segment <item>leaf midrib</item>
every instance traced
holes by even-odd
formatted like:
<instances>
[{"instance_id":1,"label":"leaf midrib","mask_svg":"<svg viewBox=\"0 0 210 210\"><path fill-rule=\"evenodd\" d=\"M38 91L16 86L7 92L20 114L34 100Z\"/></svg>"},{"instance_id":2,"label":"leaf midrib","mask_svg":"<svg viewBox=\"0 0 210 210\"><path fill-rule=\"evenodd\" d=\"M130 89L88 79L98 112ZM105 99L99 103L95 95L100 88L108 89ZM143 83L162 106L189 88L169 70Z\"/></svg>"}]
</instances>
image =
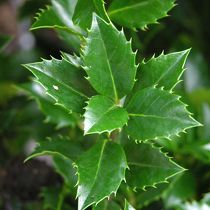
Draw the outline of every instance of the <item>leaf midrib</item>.
<instances>
[{"instance_id":1,"label":"leaf midrib","mask_svg":"<svg viewBox=\"0 0 210 210\"><path fill-rule=\"evenodd\" d=\"M128 161L128 165L132 165L141 167L145 167L150 168L148 167L155 168L159 168L168 169L172 169L170 170L175 169L176 171L176 168L167 167L154 165L143 163L129 162Z\"/></svg>"},{"instance_id":2,"label":"leaf midrib","mask_svg":"<svg viewBox=\"0 0 210 210\"><path fill-rule=\"evenodd\" d=\"M108 113L113 110L114 107L115 109L115 105L112 106L105 111L97 120L94 124L89 130L91 133L91 129L93 129L96 125L97 124L98 124L103 117ZM88 131L87 133L89 133Z\"/></svg>"},{"instance_id":3,"label":"leaf midrib","mask_svg":"<svg viewBox=\"0 0 210 210\"><path fill-rule=\"evenodd\" d=\"M60 81L55 79L51 76L47 74L46 74L43 72L32 66L31 66L34 70L29 69L26 65L26 67L31 71L32 71L32 72L37 78L40 82L41 82L39 78L34 71L37 71L49 78L57 83L58 83L62 86L63 86L68 89L69 89L74 92L78 94L83 97L87 98L88 100L88 97L84 94L76 90L70 86ZM48 92L49 88L47 86L41 83L47 90Z\"/></svg>"},{"instance_id":4,"label":"leaf midrib","mask_svg":"<svg viewBox=\"0 0 210 210\"><path fill-rule=\"evenodd\" d=\"M93 188L98 177L97 177L99 173L101 167L102 159L105 147L107 143L107 140L105 140L102 145L101 151L99 157L99 159L96 172L94 178L93 182L91 186L91 190L89 191L88 195L85 200L83 204L83 207L84 205L89 197L89 196L92 192Z\"/></svg>"},{"instance_id":5,"label":"leaf midrib","mask_svg":"<svg viewBox=\"0 0 210 210\"><path fill-rule=\"evenodd\" d=\"M118 100L118 96L116 88L116 83L115 85L114 77L112 73L111 66L109 61L109 57L108 56L107 51L103 38L100 28L99 24L98 23L99 34L101 38L102 42L102 45L105 53L106 59L105 59L107 63L109 72L110 73L113 89L116 103Z\"/></svg>"},{"instance_id":6,"label":"leaf midrib","mask_svg":"<svg viewBox=\"0 0 210 210\"><path fill-rule=\"evenodd\" d=\"M173 62L173 63L164 73L163 71L163 75L162 73L160 77L154 84L158 84L172 69L179 63L182 58L183 55L181 54L176 61L177 62ZM180 74L179 78L181 76ZM172 86L171 90L173 88ZM179 79L178 77L177 79ZM183 70L183 67L182 68Z\"/></svg>"},{"instance_id":7,"label":"leaf midrib","mask_svg":"<svg viewBox=\"0 0 210 210\"><path fill-rule=\"evenodd\" d=\"M175 118L169 117L160 116L156 115L151 115L139 114L129 113L129 116L134 117L149 117L161 119L167 119L178 120L180 120Z\"/></svg>"}]
</instances>

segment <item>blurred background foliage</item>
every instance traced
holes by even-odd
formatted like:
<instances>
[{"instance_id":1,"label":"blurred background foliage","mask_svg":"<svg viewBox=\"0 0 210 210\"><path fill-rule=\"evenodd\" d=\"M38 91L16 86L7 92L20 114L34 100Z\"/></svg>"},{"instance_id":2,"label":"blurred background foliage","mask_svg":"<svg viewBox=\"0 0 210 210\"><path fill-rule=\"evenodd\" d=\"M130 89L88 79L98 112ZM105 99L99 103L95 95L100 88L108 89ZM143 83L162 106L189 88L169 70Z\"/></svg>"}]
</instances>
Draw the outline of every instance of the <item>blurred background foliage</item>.
<instances>
[{"instance_id":1,"label":"blurred background foliage","mask_svg":"<svg viewBox=\"0 0 210 210\"><path fill-rule=\"evenodd\" d=\"M45 95L38 84L30 83L30 75L20 64L39 61L41 57L50 59L50 55L56 58L60 58L60 51L71 53L77 46L76 42L72 45L61 40L55 31L47 29L28 31L34 20L35 13L41 8L45 8L49 1L45 0L0 0L0 6L0 129L0 209L7 210L29 210L54 209L59 200L65 199L64 209L76 209L75 192L75 182L72 169L68 171L70 177L64 177L62 165L69 164L60 158L51 159L47 158L37 159L24 163L24 160L34 147L34 142L42 140L47 136L54 136L58 133L69 137L75 141L81 142L83 135L81 129L76 124L77 115L67 119L64 111L55 107L53 113L49 113L49 107L53 106L50 99ZM172 179L169 184L161 184L157 189L149 188L147 192L143 191L135 193L125 191L126 196L137 206L146 210L153 209L178 209L182 210L203 209L210 209L210 152L210 38L210 29L209 25L210 19L210 7L209 0L177 0L177 6L170 12L170 16L161 20L160 24L149 26L148 30L135 32L125 28L126 37L133 39L133 49L138 49L138 58L140 62L144 58L149 59L154 53L157 57L164 49L164 53L179 51L192 47L186 66L188 70L184 74L183 81L177 88L183 100L190 104L189 109L195 114L195 118L205 125L189 131L173 141L162 139L158 142L173 157L175 161L189 170L183 175ZM61 191L64 184L70 186L70 192ZM84 148L88 141L82 143ZM65 194L73 195L65 198ZM63 33L61 37L67 37Z\"/></svg>"}]
</instances>

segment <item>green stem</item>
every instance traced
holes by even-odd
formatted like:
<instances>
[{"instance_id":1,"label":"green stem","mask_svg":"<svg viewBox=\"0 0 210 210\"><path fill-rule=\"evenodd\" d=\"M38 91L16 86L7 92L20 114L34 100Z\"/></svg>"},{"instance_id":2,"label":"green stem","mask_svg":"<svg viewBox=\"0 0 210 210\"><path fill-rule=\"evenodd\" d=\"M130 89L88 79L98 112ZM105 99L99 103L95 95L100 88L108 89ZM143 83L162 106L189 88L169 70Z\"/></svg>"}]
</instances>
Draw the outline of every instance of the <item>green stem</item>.
<instances>
[{"instance_id":1,"label":"green stem","mask_svg":"<svg viewBox=\"0 0 210 210\"><path fill-rule=\"evenodd\" d=\"M61 194L60 192L57 206L57 210L62 210L63 203L66 195L66 184L64 183L62 187Z\"/></svg>"}]
</instances>

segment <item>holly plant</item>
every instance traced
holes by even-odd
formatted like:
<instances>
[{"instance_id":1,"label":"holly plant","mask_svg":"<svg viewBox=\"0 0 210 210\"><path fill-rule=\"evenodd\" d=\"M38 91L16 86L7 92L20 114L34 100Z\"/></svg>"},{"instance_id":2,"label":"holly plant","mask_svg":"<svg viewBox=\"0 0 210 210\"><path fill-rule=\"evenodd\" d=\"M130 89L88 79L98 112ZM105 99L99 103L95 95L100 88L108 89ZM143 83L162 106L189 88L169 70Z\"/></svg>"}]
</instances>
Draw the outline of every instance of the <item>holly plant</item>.
<instances>
[{"instance_id":1,"label":"holly plant","mask_svg":"<svg viewBox=\"0 0 210 210\"><path fill-rule=\"evenodd\" d=\"M186 170L174 162L160 147L158 143L160 139L169 140L190 128L202 125L193 118L191 113L187 110L187 106L174 91L185 69L184 65L190 50L185 50L178 52L167 54L162 53L149 59L138 62L142 56L141 51L137 52L132 45L132 40L128 41L121 26L136 33L140 30L147 30L149 24L155 24L161 18L166 17L168 12L175 6L175 0L114 0L107 2L100 0L52 0L52 4L41 10L36 19L31 29L48 28L53 28L72 50L71 54L62 51L60 59L54 58L24 65L36 78L30 83L21 86L36 99L42 110L47 116L47 120L56 124L61 131L59 136L52 136L45 140L41 140L35 150L27 159L43 155L52 155L56 171L64 177L64 187L58 195L58 203L56 209L62 209L62 204L65 197L74 194L74 184L76 178L76 183L78 203L78 209L83 210L92 206L93 209L132 209L136 208L134 200L131 195L139 190L158 186L162 183L168 182L176 175ZM62 137L64 127L70 128L66 135ZM72 132L77 134L72 138ZM84 134L79 134L82 129Z\"/></svg>"}]
</instances>

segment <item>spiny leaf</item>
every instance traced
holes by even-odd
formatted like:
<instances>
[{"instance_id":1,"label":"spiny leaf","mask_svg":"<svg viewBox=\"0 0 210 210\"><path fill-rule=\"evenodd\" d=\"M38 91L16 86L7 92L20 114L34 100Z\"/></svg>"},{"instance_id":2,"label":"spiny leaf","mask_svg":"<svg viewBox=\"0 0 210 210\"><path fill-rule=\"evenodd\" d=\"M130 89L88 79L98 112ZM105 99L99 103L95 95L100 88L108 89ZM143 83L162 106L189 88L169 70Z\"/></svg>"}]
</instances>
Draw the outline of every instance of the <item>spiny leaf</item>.
<instances>
[{"instance_id":1,"label":"spiny leaf","mask_svg":"<svg viewBox=\"0 0 210 210\"><path fill-rule=\"evenodd\" d=\"M130 170L127 171L126 176L127 183L130 187L134 188L139 188L144 189L149 186L154 187L158 184L166 182L169 178L179 173L184 171L184 169L175 163L165 154L158 148L151 144L147 144L143 143L135 145L130 143L126 146L125 150L129 168Z\"/></svg>"},{"instance_id":2,"label":"spiny leaf","mask_svg":"<svg viewBox=\"0 0 210 210\"><path fill-rule=\"evenodd\" d=\"M147 0L149 1L143 0L113 0L108 10L108 14L111 19L112 20L118 24L132 29L139 28L143 29L147 28L147 25L157 23L157 20L161 18L166 17L169 10L171 10L174 6L174 4L175 0Z\"/></svg>"},{"instance_id":3,"label":"spiny leaf","mask_svg":"<svg viewBox=\"0 0 210 210\"><path fill-rule=\"evenodd\" d=\"M120 185L121 181L125 179L125 171L127 167L126 157L123 150L120 145L112 142L108 140L104 140L93 147L83 155L81 157L76 163L78 170L78 188L77 195L79 199L78 209L81 210L85 209L89 206L93 204L97 204L105 198L109 196L113 193L116 194L117 190Z\"/></svg>"},{"instance_id":4,"label":"spiny leaf","mask_svg":"<svg viewBox=\"0 0 210 210\"><path fill-rule=\"evenodd\" d=\"M52 98L45 94L45 90L44 89L40 84L33 82L29 83L28 83L20 85L19 88L21 88L21 90L24 90L30 97L34 98L42 111L47 117L45 121L47 122L51 122L57 124L57 128L60 128L68 126L72 126L72 127L76 125L76 116L72 115L69 114L67 110L60 106L55 106Z\"/></svg>"},{"instance_id":5,"label":"spiny leaf","mask_svg":"<svg viewBox=\"0 0 210 210\"><path fill-rule=\"evenodd\" d=\"M81 58L74 54L74 55L69 54L64 52L61 52L63 58L65 59L74 65L79 68L81 65L82 67L82 62Z\"/></svg>"},{"instance_id":6,"label":"spiny leaf","mask_svg":"<svg viewBox=\"0 0 210 210\"><path fill-rule=\"evenodd\" d=\"M92 86L101 94L114 99L117 101L130 92L133 87L136 73L135 57L135 53L133 53L131 47L131 43L127 41L123 33L118 31L112 24L108 24L99 17L94 14L92 25L88 35L87 42L83 53L83 57L85 68L89 77L88 79Z\"/></svg>"},{"instance_id":7,"label":"spiny leaf","mask_svg":"<svg viewBox=\"0 0 210 210\"><path fill-rule=\"evenodd\" d=\"M179 100L179 96L171 94L167 91L149 87L151 88L146 88L135 93L129 102L126 108L129 114L129 118L128 125L126 129L130 137L137 140L143 140L156 139L160 137L164 137L169 138L173 135L177 135L182 132L189 128L202 125L192 118L190 114L186 109L186 105Z\"/></svg>"},{"instance_id":8,"label":"spiny leaf","mask_svg":"<svg viewBox=\"0 0 210 210\"><path fill-rule=\"evenodd\" d=\"M95 133L110 132L118 128L124 127L122 126L127 123L128 117L126 110L121 107L115 105L113 101L105 96L98 95L93 97L89 100L88 105L86 108L86 111L84 115L85 119L84 124L84 128L85 134Z\"/></svg>"},{"instance_id":9,"label":"spiny leaf","mask_svg":"<svg viewBox=\"0 0 210 210\"><path fill-rule=\"evenodd\" d=\"M82 152L82 150L72 142L68 139L58 137L51 139L51 138L47 140L41 141L39 143L32 154L24 161L27 161L35 157L46 155L57 155L61 156L65 158L69 158L71 160L75 161Z\"/></svg>"},{"instance_id":10,"label":"spiny leaf","mask_svg":"<svg viewBox=\"0 0 210 210\"><path fill-rule=\"evenodd\" d=\"M34 63L23 65L28 69L36 76L38 80L45 88L48 94L56 100L56 104L60 105L70 111L81 113L85 104L84 103L87 98L82 92L82 84L81 71L72 64L64 59L60 60L53 58L50 60L44 60L41 62Z\"/></svg>"},{"instance_id":11,"label":"spiny leaf","mask_svg":"<svg viewBox=\"0 0 210 210\"><path fill-rule=\"evenodd\" d=\"M172 183L160 183L162 184L158 184L155 188L153 187L148 187L146 191L144 190L138 190L136 197L137 209L141 209L146 206L155 201L159 200L163 194L167 191Z\"/></svg>"},{"instance_id":12,"label":"spiny leaf","mask_svg":"<svg viewBox=\"0 0 210 210\"><path fill-rule=\"evenodd\" d=\"M85 29L90 28L92 20L92 15L94 12L98 14L100 16L106 21L110 21L109 20L105 11L104 4L103 0L78 0L75 9L74 14L72 18L75 24L75 25L79 25L80 27Z\"/></svg>"},{"instance_id":13,"label":"spiny leaf","mask_svg":"<svg viewBox=\"0 0 210 210\"><path fill-rule=\"evenodd\" d=\"M32 25L31 30L33 30L41 28L56 28L66 30L78 34L76 33L81 34L81 29L73 24L72 19L73 14L77 1L78 0L62 0L58 1L52 0L52 6L47 6L47 8L46 9L42 9L41 11L36 18L36 22Z\"/></svg>"},{"instance_id":14,"label":"spiny leaf","mask_svg":"<svg viewBox=\"0 0 210 210\"><path fill-rule=\"evenodd\" d=\"M157 58L153 57L148 61L146 63L142 62L139 67L137 74L137 81L135 84L135 90L140 90L140 89L156 85L159 87L164 87L165 90L170 90L174 88L175 86L180 80L179 80L184 70L184 65L187 57L189 53L189 50L168 54L166 55L162 54L158 57Z\"/></svg>"}]
</instances>

